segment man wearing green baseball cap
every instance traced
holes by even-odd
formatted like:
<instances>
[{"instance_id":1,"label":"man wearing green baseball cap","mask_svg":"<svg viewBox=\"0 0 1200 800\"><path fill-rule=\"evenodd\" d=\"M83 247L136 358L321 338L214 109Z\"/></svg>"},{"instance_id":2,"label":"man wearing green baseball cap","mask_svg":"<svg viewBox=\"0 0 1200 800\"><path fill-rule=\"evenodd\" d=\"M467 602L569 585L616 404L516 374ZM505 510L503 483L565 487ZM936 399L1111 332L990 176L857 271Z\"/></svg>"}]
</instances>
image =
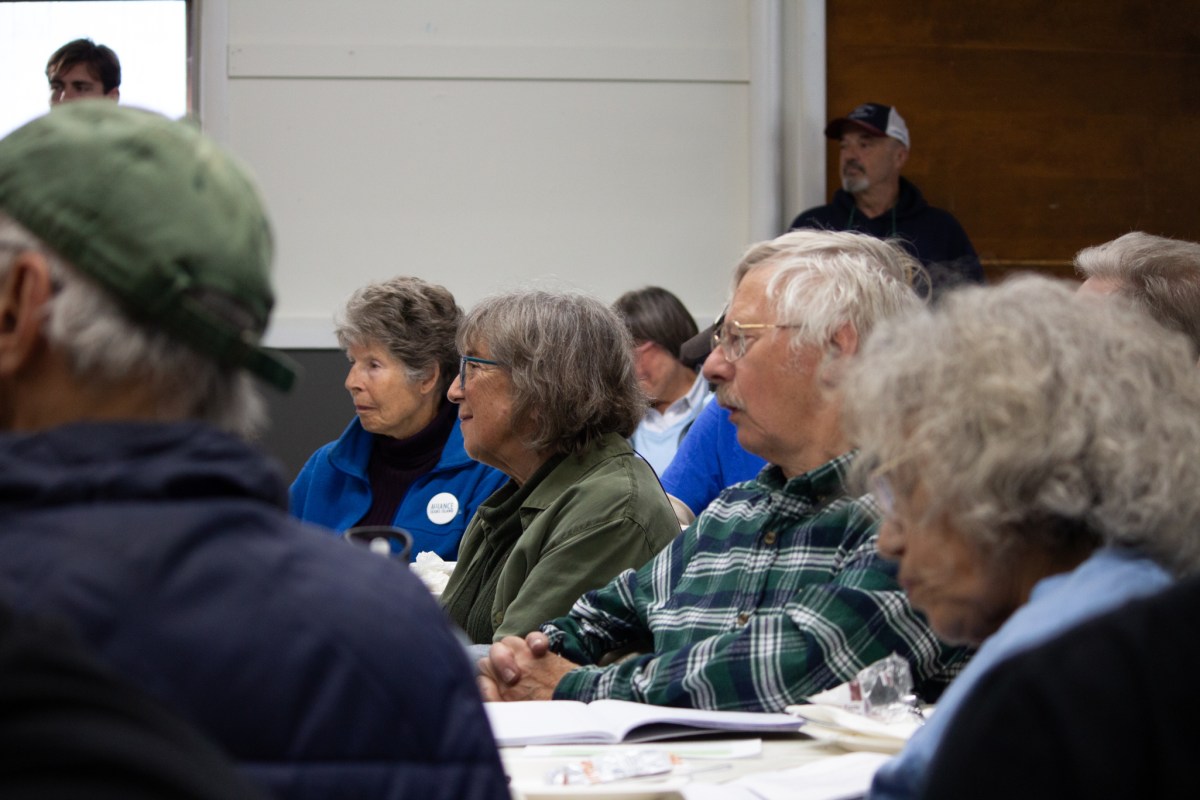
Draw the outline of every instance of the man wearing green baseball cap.
<instances>
[{"instance_id":1,"label":"man wearing green baseball cap","mask_svg":"<svg viewBox=\"0 0 1200 800\"><path fill-rule=\"evenodd\" d=\"M242 439L262 420L256 377L285 391L296 377L290 362L261 345L273 301L269 278L272 234L256 189L242 168L192 126L100 100L84 100L62 105L0 141L0 518L0 596L17 608L65 617L109 666L169 704L216 740L250 775L279 797L393 796L507 798L505 780L467 661L440 609L406 566L355 548L286 515L286 486L274 465Z\"/></svg>"}]
</instances>

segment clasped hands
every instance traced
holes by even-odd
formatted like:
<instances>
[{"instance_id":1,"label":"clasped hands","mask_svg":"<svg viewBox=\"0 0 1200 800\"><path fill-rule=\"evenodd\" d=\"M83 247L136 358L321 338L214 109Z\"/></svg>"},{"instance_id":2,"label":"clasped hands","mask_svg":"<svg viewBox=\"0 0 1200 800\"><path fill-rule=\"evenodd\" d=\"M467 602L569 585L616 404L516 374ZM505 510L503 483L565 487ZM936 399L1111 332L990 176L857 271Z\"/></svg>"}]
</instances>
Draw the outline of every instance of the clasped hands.
<instances>
[{"instance_id":1,"label":"clasped hands","mask_svg":"<svg viewBox=\"0 0 1200 800\"><path fill-rule=\"evenodd\" d=\"M477 661L479 687L484 701L505 701L550 700L563 675L580 666L550 651L548 637L539 631L533 631L524 638L509 636L492 645L488 656Z\"/></svg>"}]
</instances>

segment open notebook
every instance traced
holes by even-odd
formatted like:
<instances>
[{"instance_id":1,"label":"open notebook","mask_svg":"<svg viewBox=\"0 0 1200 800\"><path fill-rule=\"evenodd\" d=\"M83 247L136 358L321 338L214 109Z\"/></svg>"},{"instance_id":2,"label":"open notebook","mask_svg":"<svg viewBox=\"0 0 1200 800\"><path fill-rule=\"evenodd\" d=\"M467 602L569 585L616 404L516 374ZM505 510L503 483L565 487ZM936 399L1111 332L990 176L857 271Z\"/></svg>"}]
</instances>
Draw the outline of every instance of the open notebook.
<instances>
[{"instance_id":1,"label":"open notebook","mask_svg":"<svg viewBox=\"0 0 1200 800\"><path fill-rule=\"evenodd\" d=\"M656 706L617 700L600 700L587 704L574 701L538 701L484 704L498 746L515 746L537 744L582 744L640 742L717 731L736 731L762 733L798 731L805 722L797 717L781 713L710 711Z\"/></svg>"}]
</instances>

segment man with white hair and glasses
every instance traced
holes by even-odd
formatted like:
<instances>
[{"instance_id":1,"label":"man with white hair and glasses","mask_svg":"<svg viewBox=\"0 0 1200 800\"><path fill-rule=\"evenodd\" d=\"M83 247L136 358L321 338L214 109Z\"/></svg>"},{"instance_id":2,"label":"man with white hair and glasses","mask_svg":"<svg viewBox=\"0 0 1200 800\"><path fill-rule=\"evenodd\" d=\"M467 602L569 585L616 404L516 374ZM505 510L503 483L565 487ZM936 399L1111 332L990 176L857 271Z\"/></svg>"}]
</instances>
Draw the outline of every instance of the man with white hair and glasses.
<instances>
[{"instance_id":1,"label":"man with white hair and glasses","mask_svg":"<svg viewBox=\"0 0 1200 800\"><path fill-rule=\"evenodd\" d=\"M909 662L919 694L933 700L962 664L964 651L943 646L908 603L891 566L876 553L877 509L871 497L851 494L844 481L855 452L841 429L841 376L878 320L920 306L910 284L915 262L898 247L860 234L801 231L752 246L737 268L732 299L703 372L717 387L717 402L730 410L742 446L770 462L755 479L726 489L677 540L640 570L624 572L603 588L584 595L565 616L548 622L524 638L506 637L480 663L482 691L491 700L615 698L670 706L775 711L852 678L863 667L896 652ZM600 664L629 649L636 654L604 666Z\"/></svg>"}]
</instances>

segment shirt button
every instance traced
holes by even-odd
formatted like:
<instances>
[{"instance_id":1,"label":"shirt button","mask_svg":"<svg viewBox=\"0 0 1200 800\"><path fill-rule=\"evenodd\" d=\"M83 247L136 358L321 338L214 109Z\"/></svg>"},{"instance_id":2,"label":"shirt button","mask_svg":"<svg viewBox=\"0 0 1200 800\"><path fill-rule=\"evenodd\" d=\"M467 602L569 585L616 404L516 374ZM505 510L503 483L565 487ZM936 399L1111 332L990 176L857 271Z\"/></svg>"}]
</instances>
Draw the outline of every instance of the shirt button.
<instances>
[{"instance_id":1,"label":"shirt button","mask_svg":"<svg viewBox=\"0 0 1200 800\"><path fill-rule=\"evenodd\" d=\"M500 626L503 621L504 616L502 612L498 612L493 615L493 625L497 627Z\"/></svg>"},{"instance_id":2,"label":"shirt button","mask_svg":"<svg viewBox=\"0 0 1200 800\"><path fill-rule=\"evenodd\" d=\"M770 545L774 545L777 539L777 535L775 531L768 531L764 536L763 540L765 544Z\"/></svg>"},{"instance_id":3,"label":"shirt button","mask_svg":"<svg viewBox=\"0 0 1200 800\"><path fill-rule=\"evenodd\" d=\"M749 613L743 612L738 615L737 621L739 626L744 626L748 623L749 619Z\"/></svg>"}]
</instances>

